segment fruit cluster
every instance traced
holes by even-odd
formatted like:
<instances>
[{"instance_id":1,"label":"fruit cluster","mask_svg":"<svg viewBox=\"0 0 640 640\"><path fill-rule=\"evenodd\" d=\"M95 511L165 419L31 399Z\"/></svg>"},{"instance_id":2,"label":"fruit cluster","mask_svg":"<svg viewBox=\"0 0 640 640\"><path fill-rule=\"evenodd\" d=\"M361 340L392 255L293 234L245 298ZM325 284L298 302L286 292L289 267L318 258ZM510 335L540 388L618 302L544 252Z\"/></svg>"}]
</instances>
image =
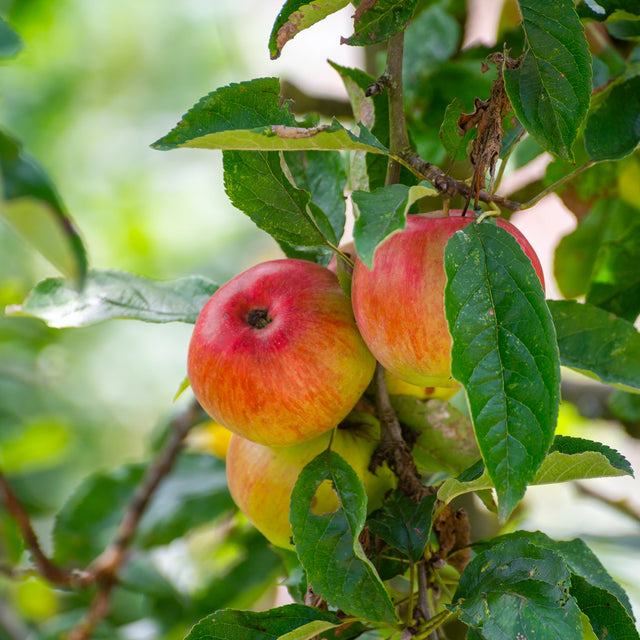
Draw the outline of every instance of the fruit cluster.
<instances>
[{"instance_id":1,"label":"fruit cluster","mask_svg":"<svg viewBox=\"0 0 640 640\"><path fill-rule=\"evenodd\" d=\"M290 546L289 497L301 469L330 444L330 432L346 419L371 382L377 361L388 371L391 385L446 388L459 386L451 376L451 341L444 313L444 253L447 242L455 232L473 222L473 218L439 213L407 216L407 228L388 237L376 250L373 270L356 258L349 299L333 270L304 260L284 259L261 263L235 277L215 292L199 314L189 347L188 374L191 386L202 407L216 420L234 433L227 454L227 472L230 491L238 506L275 546ZM338 429L330 446L353 466L366 488L372 509L379 505L383 494L394 485L394 477L385 466L378 469L376 476L367 469L380 437L379 429L371 424L353 429ZM498 218L498 223L517 239L543 281L541 265L530 244L514 226ZM313 508L323 512L335 510L337 497L330 487L320 487Z\"/></svg>"}]
</instances>

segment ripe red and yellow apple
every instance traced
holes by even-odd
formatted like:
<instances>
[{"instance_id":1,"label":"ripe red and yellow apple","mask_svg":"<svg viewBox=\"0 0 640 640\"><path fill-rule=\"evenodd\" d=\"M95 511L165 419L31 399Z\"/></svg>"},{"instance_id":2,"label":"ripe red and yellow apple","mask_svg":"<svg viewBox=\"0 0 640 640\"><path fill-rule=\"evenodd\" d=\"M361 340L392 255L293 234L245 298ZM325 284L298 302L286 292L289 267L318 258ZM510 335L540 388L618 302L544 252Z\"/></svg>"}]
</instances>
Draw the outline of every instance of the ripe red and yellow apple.
<instances>
[{"instance_id":1,"label":"ripe red and yellow apple","mask_svg":"<svg viewBox=\"0 0 640 640\"><path fill-rule=\"evenodd\" d=\"M266 538L277 547L291 548L291 529L289 519L290 497L300 472L313 459L329 446L331 434L326 433L316 438L290 447L268 447L248 440L236 435L232 436L227 456L227 476L229 489L237 506ZM379 442L380 426L369 424L336 430L330 447L350 464L364 485L368 498L368 512L381 506L385 493L396 486L395 476L386 465L379 466L375 475L368 470L371 457ZM329 482L323 482L316 492L311 507L314 514L330 513L339 507L339 500Z\"/></svg>"},{"instance_id":2,"label":"ripe red and yellow apple","mask_svg":"<svg viewBox=\"0 0 640 640\"><path fill-rule=\"evenodd\" d=\"M396 377L415 386L440 387L454 387L459 384L451 377L451 340L444 312L444 292L446 281L444 266L445 245L455 232L474 222L473 216L462 217L459 212L453 212L448 216L439 213L424 215L408 215L406 228L388 237L376 250L372 271L358 259L355 264L351 290L354 313L361 333L370 350L381 364ZM519 230L508 222L498 218L497 223L513 235L532 262L544 287L542 268L533 248Z\"/></svg>"},{"instance_id":3,"label":"ripe red and yellow apple","mask_svg":"<svg viewBox=\"0 0 640 640\"><path fill-rule=\"evenodd\" d=\"M343 291L335 274L320 265L301 260L283 259L258 264L235 277L217 290L203 308L197 320L189 346L187 368L191 387L200 404L214 419L241 436L271 446L293 445L315 437L336 427L354 406L373 376L375 361L361 337L355 322L350 301Z\"/></svg>"}]
</instances>

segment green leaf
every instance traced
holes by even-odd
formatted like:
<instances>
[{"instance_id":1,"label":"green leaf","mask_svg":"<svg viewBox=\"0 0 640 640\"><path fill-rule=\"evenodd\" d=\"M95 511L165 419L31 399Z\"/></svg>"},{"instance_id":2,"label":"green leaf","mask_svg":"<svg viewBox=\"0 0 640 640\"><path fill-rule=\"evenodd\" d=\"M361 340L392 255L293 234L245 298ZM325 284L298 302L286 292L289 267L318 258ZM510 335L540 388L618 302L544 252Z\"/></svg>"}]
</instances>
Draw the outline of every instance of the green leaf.
<instances>
[{"instance_id":1,"label":"green leaf","mask_svg":"<svg viewBox=\"0 0 640 640\"><path fill-rule=\"evenodd\" d=\"M385 501L384 506L372 513L367 521L367 525L371 533L381 538L391 546L410 558L415 562L419 561L423 554L430 533L433 507L436 499L436 495L428 495L418 504L400 492L396 490Z\"/></svg>"},{"instance_id":2,"label":"green leaf","mask_svg":"<svg viewBox=\"0 0 640 640\"><path fill-rule=\"evenodd\" d=\"M297 187L310 193L312 202L322 210L328 219L334 232L334 237L338 239L343 235L346 216L346 201L344 193L346 182L346 176L340 152L325 151L321 152L311 151L301 151L299 152L284 152L284 159Z\"/></svg>"},{"instance_id":3,"label":"green leaf","mask_svg":"<svg viewBox=\"0 0 640 640\"><path fill-rule=\"evenodd\" d=\"M277 241L300 246L312 246L338 242L328 219L322 210L312 202L309 192L296 188L282 170L280 153L274 152L249 152L225 151L223 155L224 178L226 191L233 205L251 218L258 227L271 235Z\"/></svg>"},{"instance_id":4,"label":"green leaf","mask_svg":"<svg viewBox=\"0 0 640 640\"><path fill-rule=\"evenodd\" d=\"M629 321L634 321L640 312L640 272L637 268L640 258L640 209L622 200L611 201L603 213L607 218L607 224L601 237L600 244L592 272L590 284L586 299L590 303L607 310Z\"/></svg>"},{"instance_id":5,"label":"green leaf","mask_svg":"<svg viewBox=\"0 0 640 640\"><path fill-rule=\"evenodd\" d=\"M352 193L352 200L358 209L354 229L354 240L358 256L368 268L372 269L375 249L385 238L394 232L404 229L406 225L406 214L413 203L423 197L436 194L435 190L428 183L424 182L412 187L396 184L380 188L372 192L358 191Z\"/></svg>"},{"instance_id":6,"label":"green leaf","mask_svg":"<svg viewBox=\"0 0 640 640\"><path fill-rule=\"evenodd\" d=\"M607 86L604 92L599 95L597 107L592 110L588 118L584 134L586 148L589 155L594 161L615 160L625 157L634 151L640 142L640 71L636 69L630 74L626 74L621 78Z\"/></svg>"},{"instance_id":7,"label":"green leaf","mask_svg":"<svg viewBox=\"0 0 640 640\"><path fill-rule=\"evenodd\" d=\"M72 279L77 287L82 286L87 268L87 257L83 242L75 226L55 188L44 170L34 158L24 152L19 142L0 130L0 214L48 260L63 274Z\"/></svg>"},{"instance_id":8,"label":"green leaf","mask_svg":"<svg viewBox=\"0 0 640 640\"><path fill-rule=\"evenodd\" d=\"M309 27L335 12L340 10L349 4L349 0L287 0L275 21L269 40L269 48L271 59L278 59L285 44L301 31Z\"/></svg>"},{"instance_id":9,"label":"green leaf","mask_svg":"<svg viewBox=\"0 0 640 640\"><path fill-rule=\"evenodd\" d=\"M479 553L469 564L462 575L451 608L459 612L461 621L479 631L485 640L501 640L508 638L534 637L540 640L554 640L561 638L568 640L582 640L582 627L579 610L573 597L569 595L570 575L568 568L559 555L550 550L537 547L524 540L504 540Z\"/></svg>"},{"instance_id":10,"label":"green leaf","mask_svg":"<svg viewBox=\"0 0 640 640\"><path fill-rule=\"evenodd\" d=\"M569 481L602 477L616 477L626 475L634 476L633 470L627 460L618 452L603 444L583 439L564 436L556 436L549 453L542 463L531 485L552 484ZM449 478L443 483L438 492L438 498L444 502L449 502L457 496L470 492L493 488L493 483L482 462L472 466L456 478Z\"/></svg>"},{"instance_id":11,"label":"green leaf","mask_svg":"<svg viewBox=\"0 0 640 640\"><path fill-rule=\"evenodd\" d=\"M467 147L469 143L477 134L477 128L473 128L467 131L463 137L458 134L458 120L460 116L465 110L461 102L456 99L447 106L445 113L444 119L439 132L439 136L443 147L452 161L457 161L467 157Z\"/></svg>"},{"instance_id":12,"label":"green leaf","mask_svg":"<svg viewBox=\"0 0 640 640\"><path fill-rule=\"evenodd\" d=\"M523 541L544 549L552 551L560 556L571 573L571 584L570 593L577 599L580 609L586 612L582 605L584 601L581 597L587 595L588 590L592 588L603 594L607 594L617 601L626 616L634 620L631 604L625 591L613 579L607 572L596 556L582 540L557 541L550 538L545 534L539 531L517 531L493 539L476 543L478 548L488 548L501 541ZM609 600L605 596L604 601Z\"/></svg>"},{"instance_id":13,"label":"green leaf","mask_svg":"<svg viewBox=\"0 0 640 640\"><path fill-rule=\"evenodd\" d=\"M327 450L319 455L305 467L299 476L291 496L290 518L296 550L314 590L331 605L341 609L348 614L374 621L393 623L397 621L392 602L384 586L371 563L367 558L358 539L365 523L367 498L364 488L355 472L337 453ZM318 487L325 481L331 482L339 498L341 508L334 512L317 515L313 514L310 507Z\"/></svg>"},{"instance_id":14,"label":"green leaf","mask_svg":"<svg viewBox=\"0 0 640 640\"><path fill-rule=\"evenodd\" d=\"M519 501L541 465L552 442L560 396L560 373L555 331L540 282L530 261L514 238L492 222L470 224L450 238L445 251L445 269L447 276L445 291L445 311L452 339L452 375L465 386L480 451L498 494L500 517L506 518Z\"/></svg>"},{"instance_id":15,"label":"green leaf","mask_svg":"<svg viewBox=\"0 0 640 640\"><path fill-rule=\"evenodd\" d=\"M22 40L18 34L11 27L6 20L0 17L0 59L9 59L14 57L21 51L23 44Z\"/></svg>"},{"instance_id":16,"label":"green leaf","mask_svg":"<svg viewBox=\"0 0 640 640\"><path fill-rule=\"evenodd\" d=\"M575 301L549 301L549 306L556 329L559 350L562 364L609 384L625 389L640 390L640 335L631 323L588 303L581 304Z\"/></svg>"},{"instance_id":17,"label":"green leaf","mask_svg":"<svg viewBox=\"0 0 640 640\"><path fill-rule=\"evenodd\" d=\"M180 457L172 474L165 479L154 495L137 531L137 545L153 546L167 543L183 534L192 527L212 520L234 507L227 489L224 463L211 456L188 455ZM144 464L122 466L112 471L96 473L82 482L57 515L54 528L55 559L62 564L73 561L85 564L102 552L113 536L126 508L140 483L146 469Z\"/></svg>"},{"instance_id":18,"label":"green leaf","mask_svg":"<svg viewBox=\"0 0 640 640\"><path fill-rule=\"evenodd\" d=\"M342 39L342 43L357 46L365 46L384 41L405 28L412 17L418 0L378 0L371 7L366 9L356 20L354 26L354 33L351 37Z\"/></svg>"},{"instance_id":19,"label":"green leaf","mask_svg":"<svg viewBox=\"0 0 640 640\"><path fill-rule=\"evenodd\" d=\"M574 231L564 236L555 249L554 260L554 276L563 295L567 298L573 298L587 293L601 241L607 228L608 220L609 201L597 202L591 212L585 217Z\"/></svg>"},{"instance_id":20,"label":"green leaf","mask_svg":"<svg viewBox=\"0 0 640 640\"><path fill-rule=\"evenodd\" d=\"M329 60L330 65L337 71L342 79L350 101L355 120L368 129L383 146L388 147L389 141L389 120L388 99L386 95L382 93L367 97L366 93L369 86L375 82L375 78L361 70L341 66ZM350 170L349 181L351 190L360 190L369 191L384 186L386 177L387 157L381 154L356 151L350 154Z\"/></svg>"},{"instance_id":21,"label":"green leaf","mask_svg":"<svg viewBox=\"0 0 640 640\"><path fill-rule=\"evenodd\" d=\"M207 279L197 276L186 277L173 281L157 282L132 273L110 270L90 270L87 275L84 289L80 293L58 278L49 278L38 283L21 306L14 306L7 309L8 313L38 317L54 328L87 326L114 318L124 318L142 320L146 322L162 323L180 321L194 324L202 307L218 287Z\"/></svg>"},{"instance_id":22,"label":"green leaf","mask_svg":"<svg viewBox=\"0 0 640 640\"><path fill-rule=\"evenodd\" d=\"M504 74L505 87L519 121L544 149L566 159L573 160L572 147L589 106L591 89L591 58L583 28L575 11L573 0L561 0L554 2L543 0L518 0L528 47L519 68L512 70L505 69Z\"/></svg>"},{"instance_id":23,"label":"green leaf","mask_svg":"<svg viewBox=\"0 0 640 640\"><path fill-rule=\"evenodd\" d=\"M587 615L595 635L601 640L630 640L640 638L634 622L633 616L629 612L614 595L606 590L594 586L579 576L572 576L570 593L575 597L580 610Z\"/></svg>"},{"instance_id":24,"label":"green leaf","mask_svg":"<svg viewBox=\"0 0 640 640\"><path fill-rule=\"evenodd\" d=\"M309 640L326 630L343 625L343 623L335 614L300 604L290 604L262 612L227 610L218 611L198 622L184 640L211 640L215 639L234 640Z\"/></svg>"},{"instance_id":25,"label":"green leaf","mask_svg":"<svg viewBox=\"0 0 640 640\"><path fill-rule=\"evenodd\" d=\"M636 0L582 0L577 7L578 15L582 18L589 18L598 21L631 19L640 17L640 7Z\"/></svg>"}]
</instances>

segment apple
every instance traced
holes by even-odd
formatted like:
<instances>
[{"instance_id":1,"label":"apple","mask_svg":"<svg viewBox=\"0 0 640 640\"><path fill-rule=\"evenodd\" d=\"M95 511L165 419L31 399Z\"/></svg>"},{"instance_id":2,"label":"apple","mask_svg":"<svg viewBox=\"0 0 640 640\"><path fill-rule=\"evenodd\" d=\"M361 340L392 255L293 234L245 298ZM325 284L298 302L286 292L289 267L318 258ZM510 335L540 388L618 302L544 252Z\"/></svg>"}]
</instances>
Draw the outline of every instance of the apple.
<instances>
[{"instance_id":1,"label":"apple","mask_svg":"<svg viewBox=\"0 0 640 640\"><path fill-rule=\"evenodd\" d=\"M388 395L408 396L422 400L434 398L441 400L449 400L454 394L458 392L459 387L441 387L419 386L413 385L404 381L385 370L385 379Z\"/></svg>"},{"instance_id":2,"label":"apple","mask_svg":"<svg viewBox=\"0 0 640 640\"><path fill-rule=\"evenodd\" d=\"M296 259L281 259L258 264L235 277L217 290L204 306L197 319L188 349L187 370L191 386L198 401L214 420L243 437L271 446L288 446L311 439L337 426L353 407L369 384L375 368L375 360L359 334L349 299L342 290L335 274L318 264Z\"/></svg>"},{"instance_id":3,"label":"apple","mask_svg":"<svg viewBox=\"0 0 640 640\"><path fill-rule=\"evenodd\" d=\"M326 433L316 438L290 447L270 447L253 442L234 434L231 439L227 457L227 479L231 495L238 507L264 536L276 547L292 548L289 515L290 496L299 475L306 465L329 446L332 434ZM364 485L368 498L368 511L372 511L381 506L383 498L387 491L395 487L395 476L386 465L379 466L375 475L368 470L371 457L379 442L380 432L379 424L364 423L358 426L335 429L331 450L339 454L351 465ZM329 482L322 482L314 496L311 508L315 514L330 513L339 507L338 497Z\"/></svg>"},{"instance_id":4,"label":"apple","mask_svg":"<svg viewBox=\"0 0 640 640\"><path fill-rule=\"evenodd\" d=\"M210 454L225 461L226 458L232 432L215 421L211 420L192 428L187 436L186 443L188 447L195 451Z\"/></svg>"},{"instance_id":5,"label":"apple","mask_svg":"<svg viewBox=\"0 0 640 640\"><path fill-rule=\"evenodd\" d=\"M446 280L444 265L445 246L454 233L475 221L473 216L462 217L458 210L445 217L444 213L408 215L406 228L386 238L376 251L372 271L358 259L355 264L352 282L352 300L355 317L361 333L370 350L381 364L396 377L413 385L432 387L450 387L459 385L451 376L451 340L444 312L444 291ZM531 261L544 287L544 278L539 260L530 244L518 229L508 222L498 218L497 224L508 231L516 238Z\"/></svg>"}]
</instances>

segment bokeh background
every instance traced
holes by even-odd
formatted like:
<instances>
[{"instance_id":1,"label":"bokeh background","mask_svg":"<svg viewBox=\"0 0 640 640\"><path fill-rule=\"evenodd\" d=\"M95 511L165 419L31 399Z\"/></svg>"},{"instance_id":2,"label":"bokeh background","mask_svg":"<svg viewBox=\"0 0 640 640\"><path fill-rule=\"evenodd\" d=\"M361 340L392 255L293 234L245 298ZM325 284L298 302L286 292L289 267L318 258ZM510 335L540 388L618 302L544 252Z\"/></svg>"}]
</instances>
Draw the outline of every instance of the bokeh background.
<instances>
[{"instance_id":1,"label":"bokeh background","mask_svg":"<svg viewBox=\"0 0 640 640\"><path fill-rule=\"evenodd\" d=\"M339 44L339 35L350 35L350 6L288 43L279 61L270 61L267 46L270 30L282 3L277 0L0 0L0 13L7 15L25 43L19 56L0 65L0 126L14 134L47 170L83 235L92 267L122 269L160 280L198 273L221 283L255 262L281 255L275 243L230 205L224 192L220 153L200 150L154 151L148 146L169 131L186 110L206 93L226 84L266 75L279 75L310 94L346 99L339 77L326 63L327 58L346 66L363 66L362 51ZM48 549L52 517L80 479L93 471L143 459L157 427L173 409L175 396L186 374L185 359L191 327L186 325L151 325L124 320L75 330L51 330L37 320L0 316L0 466L14 477ZM561 538L585 535L600 558L629 591L636 610L640 613L640 523L566 486L532 488L515 524ZM38 281L57 272L0 218L0 306L19 304ZM552 197L534 209L513 218L530 238L545 264L550 295L555 297L551 264L557 238L575 227L575 219ZM566 433L599 440L624 452L640 470L639 443L613 422L586 420L569 405L563 407L560 428ZM26 618L44 619L55 611L56 594L36 579L10 584L0 578L0 600L22 611ZM640 484L631 478L588 482L588 486L613 499L626 500L640 510ZM482 26L471 37L491 38L490 27ZM11 527L6 515L0 512L0 527ZM170 560L162 565L171 573Z\"/></svg>"}]
</instances>

